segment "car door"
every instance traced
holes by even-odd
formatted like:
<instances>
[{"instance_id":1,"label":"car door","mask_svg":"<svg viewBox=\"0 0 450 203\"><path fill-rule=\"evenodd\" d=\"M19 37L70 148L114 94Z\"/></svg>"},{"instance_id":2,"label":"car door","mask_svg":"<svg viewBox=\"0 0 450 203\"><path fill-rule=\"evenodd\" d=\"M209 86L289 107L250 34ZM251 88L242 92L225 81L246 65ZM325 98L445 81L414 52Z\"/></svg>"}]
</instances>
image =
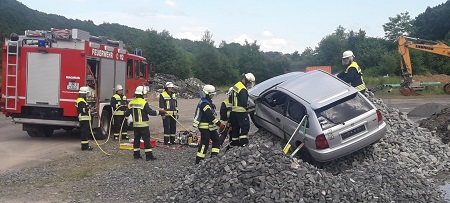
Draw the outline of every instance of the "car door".
<instances>
[{"instance_id":1,"label":"car door","mask_svg":"<svg viewBox=\"0 0 450 203\"><path fill-rule=\"evenodd\" d=\"M285 93L275 90L268 92L261 97L261 102L256 103L255 114L255 120L257 124L276 135L284 139L283 126L282 122L285 120L286 99L287 95Z\"/></svg>"},{"instance_id":2,"label":"car door","mask_svg":"<svg viewBox=\"0 0 450 203\"><path fill-rule=\"evenodd\" d=\"M290 97L287 101L286 116L285 115L283 122L282 120L284 134L286 140L289 140L292 135L299 124L307 113L306 107L303 104L296 100ZM305 131L303 123L302 125L298 131L294 136L294 137L291 141L291 145L294 146L298 146L296 145L300 143L298 141L302 142L304 138L304 129ZM308 128L306 128L306 135L307 133ZM309 126L307 124L306 127L308 127Z\"/></svg>"}]
</instances>

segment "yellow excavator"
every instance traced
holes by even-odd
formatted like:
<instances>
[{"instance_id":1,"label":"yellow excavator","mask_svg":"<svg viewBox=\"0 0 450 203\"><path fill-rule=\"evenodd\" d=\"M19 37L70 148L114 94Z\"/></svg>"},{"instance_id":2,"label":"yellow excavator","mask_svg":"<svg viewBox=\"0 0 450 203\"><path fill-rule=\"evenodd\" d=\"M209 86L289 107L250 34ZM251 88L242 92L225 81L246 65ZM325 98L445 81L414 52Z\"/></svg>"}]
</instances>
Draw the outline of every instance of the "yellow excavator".
<instances>
[{"instance_id":1,"label":"yellow excavator","mask_svg":"<svg viewBox=\"0 0 450 203\"><path fill-rule=\"evenodd\" d=\"M398 46L398 51L401 57L401 65L402 75L404 79L400 86L400 91L402 95L408 96L412 96L419 95L411 88L412 80L412 69L410 56L409 49L414 49L450 57L450 47L443 43L434 41L408 37L404 36L400 36L397 38ZM450 94L450 83L444 84L443 90L445 93Z\"/></svg>"}]
</instances>

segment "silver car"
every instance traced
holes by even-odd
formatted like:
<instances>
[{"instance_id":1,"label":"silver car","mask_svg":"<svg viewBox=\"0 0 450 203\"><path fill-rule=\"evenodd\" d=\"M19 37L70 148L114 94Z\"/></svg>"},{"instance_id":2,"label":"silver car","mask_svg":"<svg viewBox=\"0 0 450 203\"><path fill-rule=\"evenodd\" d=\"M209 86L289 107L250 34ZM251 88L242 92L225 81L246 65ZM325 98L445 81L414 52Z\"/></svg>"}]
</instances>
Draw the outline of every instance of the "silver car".
<instances>
[{"instance_id":1,"label":"silver car","mask_svg":"<svg viewBox=\"0 0 450 203\"><path fill-rule=\"evenodd\" d=\"M323 71L313 71L309 72L292 72L272 78L258 84L249 90L249 108L253 121L257 127L261 127L282 138L289 142L294 149L303 143L302 154L310 155L316 162L326 162L347 155L376 142L386 134L386 125L380 111L364 96L353 87L339 79Z\"/></svg>"}]
</instances>

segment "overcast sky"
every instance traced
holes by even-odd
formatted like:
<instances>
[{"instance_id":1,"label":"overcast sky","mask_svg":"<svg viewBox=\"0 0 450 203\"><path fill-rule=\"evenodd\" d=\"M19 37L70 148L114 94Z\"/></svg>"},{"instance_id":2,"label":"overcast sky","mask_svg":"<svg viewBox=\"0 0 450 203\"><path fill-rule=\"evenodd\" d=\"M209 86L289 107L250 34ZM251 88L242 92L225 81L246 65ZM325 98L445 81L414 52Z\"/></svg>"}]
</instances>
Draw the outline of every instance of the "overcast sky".
<instances>
[{"instance_id":1,"label":"overcast sky","mask_svg":"<svg viewBox=\"0 0 450 203\"><path fill-rule=\"evenodd\" d=\"M263 51L279 51L284 53L301 52L307 47L315 47L323 37L332 33L340 25L349 30L365 30L368 36L375 37L384 37L383 25L389 21L389 17L393 17L400 13L409 12L412 19L424 12L428 6L433 7L445 2L445 0L340 0L316 0L312 1L294 0L271 1L267 0L72 0L68 1L54 0L18 0L28 7L42 12L60 15L68 18L84 20L91 20L97 25L105 22L116 23L145 30L150 29L159 31L168 30L174 38L185 38L193 40L200 40L206 29L210 31L217 46L222 41L243 43L246 39L250 42L257 41Z\"/></svg>"}]
</instances>

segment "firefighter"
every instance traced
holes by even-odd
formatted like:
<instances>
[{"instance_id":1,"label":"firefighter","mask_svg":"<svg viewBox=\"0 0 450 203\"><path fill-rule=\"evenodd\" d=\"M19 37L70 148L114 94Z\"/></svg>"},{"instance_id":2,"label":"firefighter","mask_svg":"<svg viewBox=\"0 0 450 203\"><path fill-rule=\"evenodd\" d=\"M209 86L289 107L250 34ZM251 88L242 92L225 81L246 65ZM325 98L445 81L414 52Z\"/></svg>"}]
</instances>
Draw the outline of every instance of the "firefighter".
<instances>
[{"instance_id":1,"label":"firefighter","mask_svg":"<svg viewBox=\"0 0 450 203\"><path fill-rule=\"evenodd\" d=\"M246 146L248 143L248 134L250 126L247 109L248 107L248 92L247 88L253 87L255 80L255 76L251 73L247 73L242 75L242 80L235 84L229 96L229 100L231 103L231 111L230 115L231 127L232 128L231 133L231 142L228 148L235 146Z\"/></svg>"},{"instance_id":2,"label":"firefighter","mask_svg":"<svg viewBox=\"0 0 450 203\"><path fill-rule=\"evenodd\" d=\"M113 127L114 139L117 140L119 139L119 136L121 136L121 139L128 139L127 131L128 127L127 126L127 122L122 122L125 118L125 113L127 106L127 99L125 95L123 95L123 89L122 85L118 84L117 84L115 88L116 93L112 96L110 104L113 109L114 126ZM122 133L120 134L122 123L124 123L123 127L122 128Z\"/></svg>"},{"instance_id":3,"label":"firefighter","mask_svg":"<svg viewBox=\"0 0 450 203\"><path fill-rule=\"evenodd\" d=\"M348 50L343 53L342 62L342 64L347 67L344 71L338 74L337 77L348 83L354 87L363 94L365 92L366 88L363 78L361 69L358 65L354 59L355 57L352 51Z\"/></svg>"},{"instance_id":4,"label":"firefighter","mask_svg":"<svg viewBox=\"0 0 450 203\"><path fill-rule=\"evenodd\" d=\"M165 91L164 91L160 94L159 101L159 106L162 110L166 110L166 115L168 115L169 116L164 116L162 117L163 121L164 135L164 145L173 144L175 144L176 127L176 123L175 119L178 119L178 115L177 100L176 94L173 92L174 84L171 82L167 82L165 85Z\"/></svg>"},{"instance_id":5,"label":"firefighter","mask_svg":"<svg viewBox=\"0 0 450 203\"><path fill-rule=\"evenodd\" d=\"M90 127L91 117L90 115L91 107L86 101L86 97L90 90L91 89L87 86L82 86L84 87L80 87L78 97L76 101L76 105L77 109L78 117L80 124L81 149L83 151L87 150L89 151L93 149L89 144Z\"/></svg>"},{"instance_id":6,"label":"firefighter","mask_svg":"<svg viewBox=\"0 0 450 203\"><path fill-rule=\"evenodd\" d=\"M210 85L205 85L203 88L203 93L202 97L197 106L194 118L193 126L198 128L201 134L200 145L199 143L195 164L197 164L205 158L209 146L210 138L212 141L211 157L215 156L219 153L220 147L220 143L219 136L217 130L219 125L221 131L225 129L225 126L219 120L215 118L216 114L215 110L215 106L212 102L212 99L216 93L214 86Z\"/></svg>"},{"instance_id":7,"label":"firefighter","mask_svg":"<svg viewBox=\"0 0 450 203\"><path fill-rule=\"evenodd\" d=\"M133 144L134 151L133 155L136 160L142 158L140 151L140 139L142 138L144 142L144 150L146 158L146 161L153 160L157 159L153 156L152 149L150 142L149 119L148 115L154 116L159 115L164 116L166 112L163 110L152 110L147 102L144 98L148 90L143 86L138 86L135 91L135 98L128 104L128 108L124 115L127 117L131 114L133 118L134 138L134 146Z\"/></svg>"},{"instance_id":8,"label":"firefighter","mask_svg":"<svg viewBox=\"0 0 450 203\"><path fill-rule=\"evenodd\" d=\"M224 130L222 131L220 131L220 145L222 145L225 140L227 136L229 136L231 128L230 116L231 110L231 103L229 102L229 98L227 98L221 103L220 112L220 121L226 126ZM234 89L231 86L226 94L229 96L230 95L232 90Z\"/></svg>"}]
</instances>

